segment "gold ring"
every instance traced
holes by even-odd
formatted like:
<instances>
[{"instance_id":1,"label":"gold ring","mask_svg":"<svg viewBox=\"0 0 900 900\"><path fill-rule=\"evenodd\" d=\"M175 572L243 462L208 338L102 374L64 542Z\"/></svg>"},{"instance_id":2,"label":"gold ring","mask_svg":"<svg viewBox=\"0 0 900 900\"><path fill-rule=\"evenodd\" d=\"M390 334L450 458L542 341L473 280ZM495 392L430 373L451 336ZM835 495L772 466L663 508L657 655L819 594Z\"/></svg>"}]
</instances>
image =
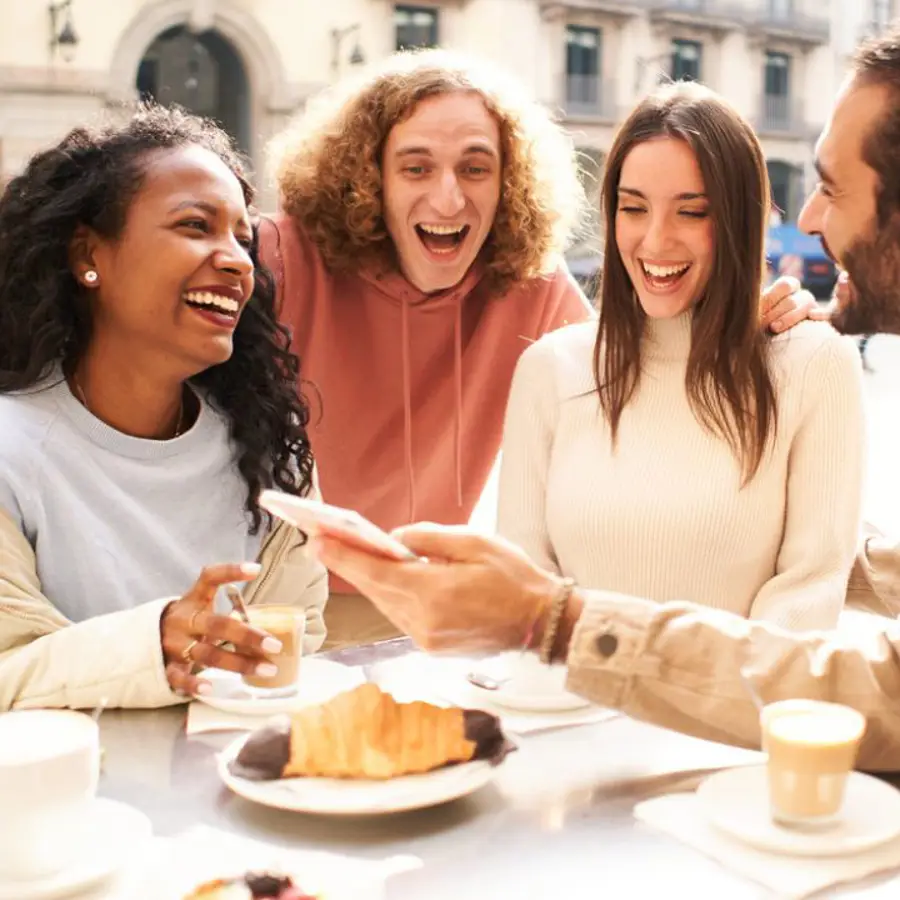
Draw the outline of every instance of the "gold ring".
<instances>
[{"instance_id":1,"label":"gold ring","mask_svg":"<svg viewBox=\"0 0 900 900\"><path fill-rule=\"evenodd\" d=\"M187 662L193 662L192 653L194 649L200 641L195 639L190 641L183 651L182 656L183 660Z\"/></svg>"},{"instance_id":2,"label":"gold ring","mask_svg":"<svg viewBox=\"0 0 900 900\"><path fill-rule=\"evenodd\" d=\"M192 633L196 633L197 631L196 621L198 616L204 611L203 608L197 608L191 616L189 622L189 631Z\"/></svg>"}]
</instances>

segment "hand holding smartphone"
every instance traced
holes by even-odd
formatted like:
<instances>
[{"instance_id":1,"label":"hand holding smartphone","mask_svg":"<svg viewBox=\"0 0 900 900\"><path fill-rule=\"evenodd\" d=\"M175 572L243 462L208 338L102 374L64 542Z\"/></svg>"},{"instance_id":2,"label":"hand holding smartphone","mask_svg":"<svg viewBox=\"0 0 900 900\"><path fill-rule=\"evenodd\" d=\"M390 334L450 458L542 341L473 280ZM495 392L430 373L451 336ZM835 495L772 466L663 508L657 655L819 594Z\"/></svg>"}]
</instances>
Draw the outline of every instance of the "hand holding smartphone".
<instances>
[{"instance_id":1,"label":"hand holding smartphone","mask_svg":"<svg viewBox=\"0 0 900 900\"><path fill-rule=\"evenodd\" d=\"M264 490L258 500L263 509L284 520L310 535L315 535L324 529L327 533L336 534L345 542L369 553L399 561L410 561L420 559L409 548L355 511L329 505L317 500L301 497L274 490Z\"/></svg>"}]
</instances>

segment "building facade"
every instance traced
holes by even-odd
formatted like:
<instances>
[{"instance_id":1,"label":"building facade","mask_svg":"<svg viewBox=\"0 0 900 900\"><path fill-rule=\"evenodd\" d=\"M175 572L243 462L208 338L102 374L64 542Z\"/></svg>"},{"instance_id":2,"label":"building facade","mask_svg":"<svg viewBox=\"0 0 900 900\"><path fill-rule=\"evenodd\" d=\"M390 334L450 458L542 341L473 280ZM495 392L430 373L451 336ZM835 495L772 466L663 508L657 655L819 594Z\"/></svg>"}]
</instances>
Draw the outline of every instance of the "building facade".
<instances>
[{"instance_id":1,"label":"building facade","mask_svg":"<svg viewBox=\"0 0 900 900\"><path fill-rule=\"evenodd\" d=\"M55 2L0 0L0 175L7 178L20 169L31 153L103 110L145 96L178 103L223 121L253 162L262 189L261 206L272 207L276 198L266 172L265 145L310 96L363 61L376 60L403 46L440 45L486 56L519 76L538 98L557 110L582 150L587 179L598 175L618 122L637 98L662 78L698 78L725 95L754 122L767 150L776 202L788 219L795 217L810 177L811 150L840 78L848 47L834 45L831 34L855 38L881 18L890 18L897 0L874 0L872 12L859 12L870 0L417 0L396 3L385 0L149 0L66 0Z\"/></svg>"}]
</instances>

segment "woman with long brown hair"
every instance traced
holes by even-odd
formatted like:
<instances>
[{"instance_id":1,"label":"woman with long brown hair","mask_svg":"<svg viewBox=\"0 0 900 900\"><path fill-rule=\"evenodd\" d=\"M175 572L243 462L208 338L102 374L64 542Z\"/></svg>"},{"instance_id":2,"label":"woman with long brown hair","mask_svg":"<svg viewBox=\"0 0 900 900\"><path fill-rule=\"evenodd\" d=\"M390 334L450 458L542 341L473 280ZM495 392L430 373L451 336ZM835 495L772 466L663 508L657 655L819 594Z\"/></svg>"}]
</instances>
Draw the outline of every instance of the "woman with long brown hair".
<instances>
[{"instance_id":1,"label":"woman with long brown hair","mask_svg":"<svg viewBox=\"0 0 900 900\"><path fill-rule=\"evenodd\" d=\"M506 423L500 491L500 530L542 564L582 584L665 601L683 599L717 606L727 597L730 611L798 630L836 625L855 549L861 507L863 451L860 365L854 346L824 323L808 322L775 339L758 328L769 192L764 154L749 124L721 98L697 84L675 84L660 89L637 107L620 129L608 158L601 197L606 233L599 322L571 326L537 341L521 358L514 379Z\"/></svg>"}]
</instances>

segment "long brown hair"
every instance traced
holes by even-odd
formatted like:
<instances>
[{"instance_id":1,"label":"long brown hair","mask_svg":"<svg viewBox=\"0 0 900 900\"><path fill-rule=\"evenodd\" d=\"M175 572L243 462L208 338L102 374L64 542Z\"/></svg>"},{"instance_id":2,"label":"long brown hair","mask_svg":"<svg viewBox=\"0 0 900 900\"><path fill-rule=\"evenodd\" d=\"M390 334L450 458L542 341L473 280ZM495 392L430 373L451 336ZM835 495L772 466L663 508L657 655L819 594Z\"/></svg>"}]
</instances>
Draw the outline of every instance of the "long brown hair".
<instances>
[{"instance_id":1,"label":"long brown hair","mask_svg":"<svg viewBox=\"0 0 900 900\"><path fill-rule=\"evenodd\" d=\"M617 194L624 160L636 145L662 136L680 139L690 146L701 170L715 231L714 258L708 284L693 308L691 345L684 384L693 410L702 425L728 442L741 464L744 485L755 475L777 426L776 399L768 363L767 339L760 325L760 302L765 262L765 236L769 214L769 184L763 151L750 125L721 98L700 85L680 83L663 87L642 101L621 126L609 154L602 186L601 202L605 231L605 251L599 301L600 317L594 352L594 372L599 399L615 440L622 413L637 388L641 371L641 347L646 318L620 255L616 240Z\"/></svg>"}]
</instances>

